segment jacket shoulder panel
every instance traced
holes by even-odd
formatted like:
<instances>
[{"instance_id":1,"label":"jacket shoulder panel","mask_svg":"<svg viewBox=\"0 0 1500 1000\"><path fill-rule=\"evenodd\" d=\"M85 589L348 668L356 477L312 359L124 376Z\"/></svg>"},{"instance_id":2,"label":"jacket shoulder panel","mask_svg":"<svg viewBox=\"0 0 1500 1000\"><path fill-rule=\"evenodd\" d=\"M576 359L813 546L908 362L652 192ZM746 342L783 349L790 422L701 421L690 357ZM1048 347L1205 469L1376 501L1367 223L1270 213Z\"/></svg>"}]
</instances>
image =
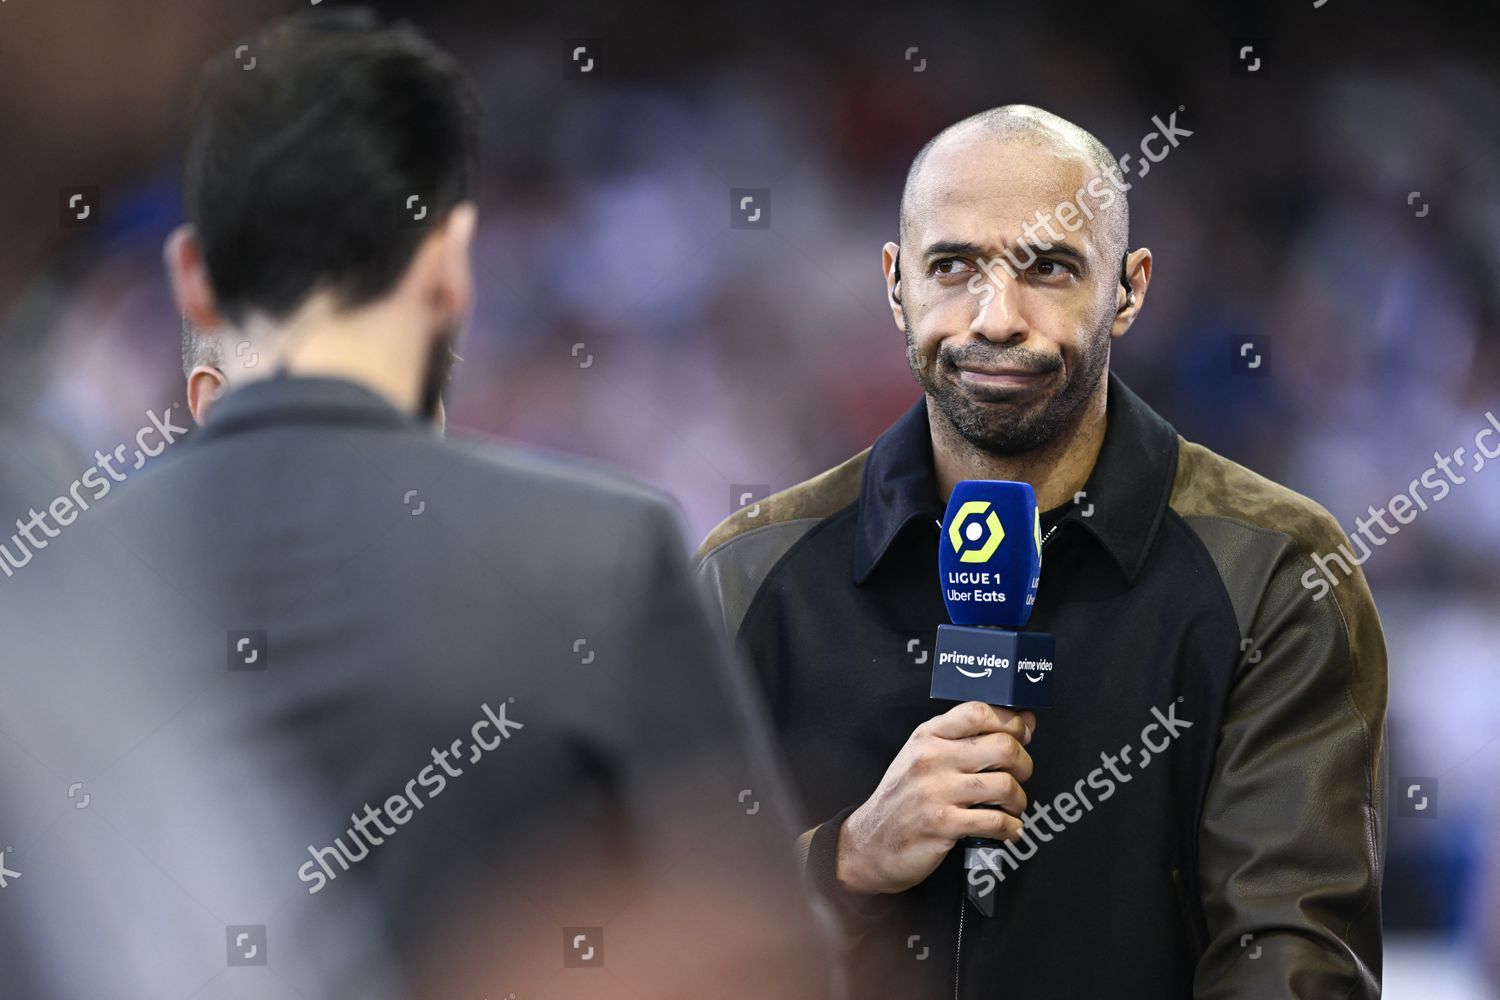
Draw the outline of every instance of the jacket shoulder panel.
<instances>
[{"instance_id":1,"label":"jacket shoulder panel","mask_svg":"<svg viewBox=\"0 0 1500 1000\"><path fill-rule=\"evenodd\" d=\"M1219 566L1243 628L1257 611L1246 605L1264 592L1278 563L1290 559L1308 591L1307 577L1319 572L1314 564L1319 554L1335 554L1349 543L1335 518L1318 503L1201 446L1179 438L1179 461L1169 506L1192 525ZM1362 572L1353 564L1349 575L1330 588L1341 628L1345 631L1352 665L1351 696L1368 726L1378 733L1385 714L1386 688L1384 640L1373 599ZM1253 529L1250 533L1228 531L1221 520L1236 521ZM1272 553L1271 546L1285 550Z\"/></svg>"},{"instance_id":2,"label":"jacket shoulder panel","mask_svg":"<svg viewBox=\"0 0 1500 1000\"><path fill-rule=\"evenodd\" d=\"M757 592L774 567L822 518L803 518L782 521L741 532L715 548L699 563L697 575L700 587L721 617L726 636L735 637Z\"/></svg>"},{"instance_id":3,"label":"jacket shoulder panel","mask_svg":"<svg viewBox=\"0 0 1500 1000\"><path fill-rule=\"evenodd\" d=\"M866 449L841 464L799 484L736 512L717 526L705 540L698 551L700 585L716 610L720 613L727 635L734 636L761 586L774 567L807 532L833 514L852 505L858 498L863 472L870 450Z\"/></svg>"},{"instance_id":4,"label":"jacket shoulder panel","mask_svg":"<svg viewBox=\"0 0 1500 1000\"><path fill-rule=\"evenodd\" d=\"M864 467L871 450L867 448L846 461L814 477L739 510L719 523L708 535L699 548L697 557L701 562L714 551L740 534L786 521L821 520L854 502L858 498Z\"/></svg>"},{"instance_id":5,"label":"jacket shoulder panel","mask_svg":"<svg viewBox=\"0 0 1500 1000\"><path fill-rule=\"evenodd\" d=\"M1337 545L1343 538L1335 519L1316 502L1204 447L1179 437L1179 458L1170 501L1171 508L1183 517L1201 515L1231 518L1292 538L1303 552L1325 551Z\"/></svg>"}]
</instances>

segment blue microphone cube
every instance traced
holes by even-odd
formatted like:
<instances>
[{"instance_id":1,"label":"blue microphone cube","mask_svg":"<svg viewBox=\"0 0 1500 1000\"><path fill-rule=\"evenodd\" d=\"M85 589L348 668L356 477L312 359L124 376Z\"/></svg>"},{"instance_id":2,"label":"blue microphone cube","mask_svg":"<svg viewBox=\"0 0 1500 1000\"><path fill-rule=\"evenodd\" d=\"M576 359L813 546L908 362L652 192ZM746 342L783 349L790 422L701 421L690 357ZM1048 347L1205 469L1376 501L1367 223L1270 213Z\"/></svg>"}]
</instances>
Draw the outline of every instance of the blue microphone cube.
<instances>
[{"instance_id":1,"label":"blue microphone cube","mask_svg":"<svg viewBox=\"0 0 1500 1000\"><path fill-rule=\"evenodd\" d=\"M1033 488L1027 482L968 480L955 484L941 527L939 558L940 587L952 625L939 625L930 696L958 701L975 700L1006 707L1050 707L1055 641L1049 634L1014 631L1028 623L1040 579L1042 541L1037 501Z\"/></svg>"},{"instance_id":2,"label":"blue microphone cube","mask_svg":"<svg viewBox=\"0 0 1500 1000\"><path fill-rule=\"evenodd\" d=\"M1047 633L1014 631L996 628L940 624L937 631L930 697L957 701L979 701L992 705L1019 708L1047 708L1052 706L1052 678L1055 655L1055 637Z\"/></svg>"}]
</instances>

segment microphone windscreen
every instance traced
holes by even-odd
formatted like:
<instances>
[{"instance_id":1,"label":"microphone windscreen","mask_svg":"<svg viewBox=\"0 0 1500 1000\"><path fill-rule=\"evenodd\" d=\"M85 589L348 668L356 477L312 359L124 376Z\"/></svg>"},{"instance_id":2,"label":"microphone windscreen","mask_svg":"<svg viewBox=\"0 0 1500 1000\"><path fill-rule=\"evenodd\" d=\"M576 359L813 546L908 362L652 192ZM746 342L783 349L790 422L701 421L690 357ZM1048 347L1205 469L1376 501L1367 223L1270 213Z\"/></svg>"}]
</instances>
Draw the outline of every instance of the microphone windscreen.
<instances>
[{"instance_id":1,"label":"microphone windscreen","mask_svg":"<svg viewBox=\"0 0 1500 1000\"><path fill-rule=\"evenodd\" d=\"M955 485L945 513L939 545L939 568L943 597L953 624L1016 628L1024 626L1029 617L1039 582L1041 558L1041 535L1037 501L1030 483L968 479Z\"/></svg>"}]
</instances>

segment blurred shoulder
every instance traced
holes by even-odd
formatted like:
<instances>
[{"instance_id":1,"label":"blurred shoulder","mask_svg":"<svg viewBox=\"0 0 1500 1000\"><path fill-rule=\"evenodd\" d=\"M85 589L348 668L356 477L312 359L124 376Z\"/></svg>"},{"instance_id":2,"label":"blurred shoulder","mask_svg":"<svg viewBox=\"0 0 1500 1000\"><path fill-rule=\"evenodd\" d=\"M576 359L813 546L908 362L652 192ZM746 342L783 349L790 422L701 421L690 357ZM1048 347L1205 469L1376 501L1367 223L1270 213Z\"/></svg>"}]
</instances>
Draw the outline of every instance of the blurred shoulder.
<instances>
[{"instance_id":1,"label":"blurred shoulder","mask_svg":"<svg viewBox=\"0 0 1500 1000\"><path fill-rule=\"evenodd\" d=\"M556 452L523 447L478 436L463 435L437 439L443 480L450 476L470 489L476 488L505 506L525 505L539 516L576 516L596 523L600 518L646 518L677 522L677 506L668 494L601 463Z\"/></svg>"}]
</instances>

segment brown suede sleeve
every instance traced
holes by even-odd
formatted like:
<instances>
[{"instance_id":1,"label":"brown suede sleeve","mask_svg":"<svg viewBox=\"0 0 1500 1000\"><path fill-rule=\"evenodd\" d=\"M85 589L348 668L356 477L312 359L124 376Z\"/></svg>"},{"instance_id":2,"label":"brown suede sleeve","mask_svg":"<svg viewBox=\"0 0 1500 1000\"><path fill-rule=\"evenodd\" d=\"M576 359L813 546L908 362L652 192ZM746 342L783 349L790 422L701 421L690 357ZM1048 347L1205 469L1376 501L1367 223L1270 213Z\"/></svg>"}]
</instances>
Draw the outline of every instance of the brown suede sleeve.
<instances>
[{"instance_id":1,"label":"brown suede sleeve","mask_svg":"<svg viewBox=\"0 0 1500 1000\"><path fill-rule=\"evenodd\" d=\"M1357 567L1335 587L1312 588L1313 557L1347 543L1334 518L1313 502L1191 443L1182 442L1171 507L1191 526L1216 562L1245 638L1219 736L1220 742L1200 824L1198 878L1209 940L1196 971L1195 996L1208 999L1254 996L1325 998L1379 996L1381 968L1380 884L1383 865L1384 720L1386 700L1386 655L1379 620L1367 585Z\"/></svg>"}]
</instances>

